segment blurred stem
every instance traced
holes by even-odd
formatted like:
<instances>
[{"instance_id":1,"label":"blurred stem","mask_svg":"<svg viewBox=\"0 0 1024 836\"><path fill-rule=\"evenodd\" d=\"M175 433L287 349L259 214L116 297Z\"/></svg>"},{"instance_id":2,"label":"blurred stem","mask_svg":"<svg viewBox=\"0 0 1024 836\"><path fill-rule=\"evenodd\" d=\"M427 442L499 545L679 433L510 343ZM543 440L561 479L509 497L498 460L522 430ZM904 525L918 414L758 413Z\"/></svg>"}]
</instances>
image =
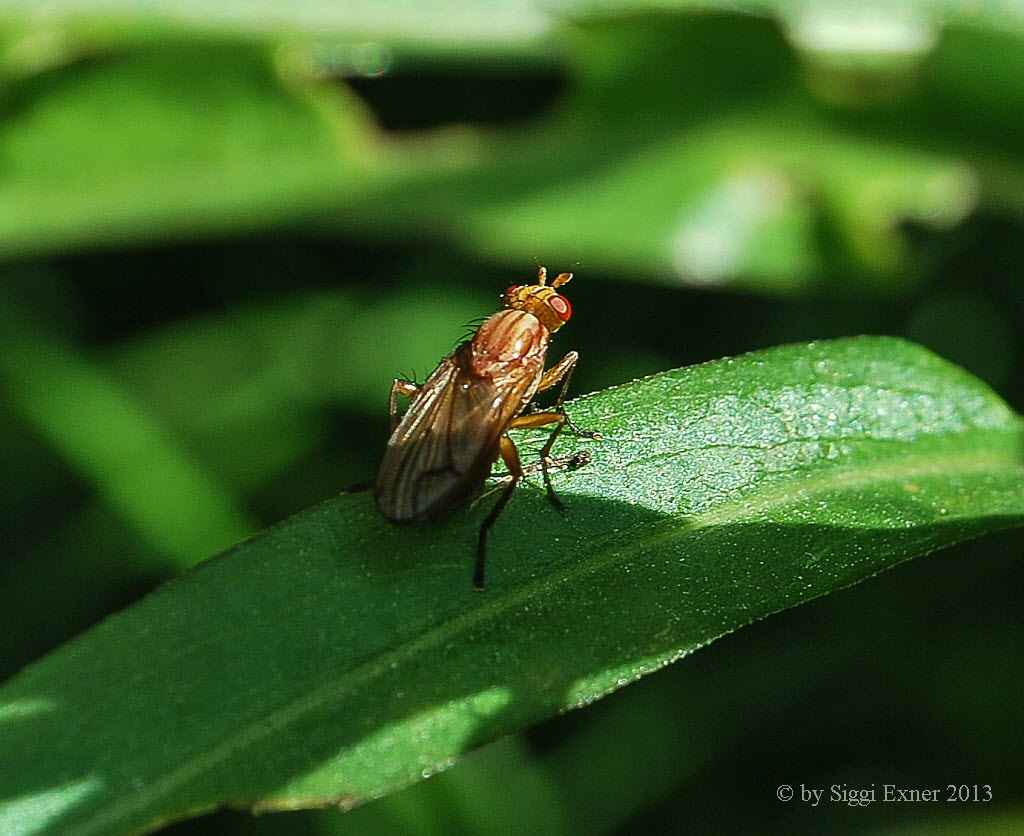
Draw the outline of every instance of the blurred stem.
<instances>
[{"instance_id":1,"label":"blurred stem","mask_svg":"<svg viewBox=\"0 0 1024 836\"><path fill-rule=\"evenodd\" d=\"M244 512L235 495L199 466L141 405L119 388L95 365L47 333L44 326L18 310L10 298L0 295L0 383L13 410L74 466L131 525L183 568L226 548L259 528Z\"/></svg>"}]
</instances>

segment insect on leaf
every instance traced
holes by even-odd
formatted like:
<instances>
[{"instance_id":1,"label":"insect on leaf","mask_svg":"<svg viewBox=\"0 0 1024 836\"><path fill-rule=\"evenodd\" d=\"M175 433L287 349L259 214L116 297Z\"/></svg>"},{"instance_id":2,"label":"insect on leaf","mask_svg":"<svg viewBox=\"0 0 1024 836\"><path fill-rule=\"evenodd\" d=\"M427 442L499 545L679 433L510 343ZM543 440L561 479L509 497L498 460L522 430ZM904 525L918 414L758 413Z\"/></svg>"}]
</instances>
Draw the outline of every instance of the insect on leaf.
<instances>
[{"instance_id":1,"label":"insect on leaf","mask_svg":"<svg viewBox=\"0 0 1024 836\"><path fill-rule=\"evenodd\" d=\"M863 338L785 347L665 373L569 403L576 419L602 432L601 442L563 438L560 447L585 446L594 454L589 466L553 477L570 511L555 514L539 486L519 490L495 527L488 592L481 596L467 584L468 553L487 503L463 508L424 530L391 526L376 513L368 494L339 496L250 539L96 627L11 680L0 695L0 831L94 834L129 831L225 804L265 809L366 801L429 774L476 745L606 693L754 620L866 578L914 556L1024 521L1024 473L1021 420L981 382L915 345L892 339Z\"/></svg>"}]
</instances>

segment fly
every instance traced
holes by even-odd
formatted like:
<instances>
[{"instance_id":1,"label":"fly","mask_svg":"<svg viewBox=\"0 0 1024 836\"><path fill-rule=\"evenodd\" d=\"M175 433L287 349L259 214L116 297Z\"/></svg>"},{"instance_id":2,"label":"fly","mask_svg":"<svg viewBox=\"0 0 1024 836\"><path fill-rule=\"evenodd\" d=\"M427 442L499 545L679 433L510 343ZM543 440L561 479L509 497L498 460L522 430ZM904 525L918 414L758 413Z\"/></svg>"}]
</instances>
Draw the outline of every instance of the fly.
<instances>
[{"instance_id":1,"label":"fly","mask_svg":"<svg viewBox=\"0 0 1024 836\"><path fill-rule=\"evenodd\" d=\"M507 430L555 425L541 450L539 463L549 501L561 512L565 509L551 486L550 471L558 466L576 466L587 462L590 456L579 453L558 460L550 457L555 441L565 426L582 438L599 438L597 433L577 429L563 409L563 402L578 355L574 350L545 372L544 366L551 335L571 317L571 303L556 290L571 280L572 273L561 273L548 285L545 267L539 269L537 284L508 287L503 296L504 309L490 316L470 339L445 358L422 385L398 378L393 382L389 402L392 433L373 487L377 507L387 520L403 525L437 517L479 491L500 455L508 471L500 496L479 529L473 584L476 589L484 589L487 535L526 472ZM561 382L561 388L552 411L523 413L535 394ZM400 418L397 396L411 397L410 406Z\"/></svg>"}]
</instances>

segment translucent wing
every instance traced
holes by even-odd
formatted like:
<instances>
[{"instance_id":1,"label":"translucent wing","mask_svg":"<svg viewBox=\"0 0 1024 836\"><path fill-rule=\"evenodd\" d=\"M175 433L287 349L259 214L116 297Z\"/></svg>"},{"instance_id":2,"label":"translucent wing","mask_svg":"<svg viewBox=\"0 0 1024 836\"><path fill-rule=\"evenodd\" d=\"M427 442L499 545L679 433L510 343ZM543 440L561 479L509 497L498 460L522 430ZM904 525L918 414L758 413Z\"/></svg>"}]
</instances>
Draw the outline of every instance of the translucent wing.
<instances>
[{"instance_id":1,"label":"translucent wing","mask_svg":"<svg viewBox=\"0 0 1024 836\"><path fill-rule=\"evenodd\" d=\"M389 441L374 487L376 502L382 514L392 522L412 522L436 516L472 494L486 478L498 454L501 435L511 420L524 406L524 396L534 388L534 374L503 378L498 382L469 372L469 344L465 344L443 361L422 386Z\"/></svg>"}]
</instances>

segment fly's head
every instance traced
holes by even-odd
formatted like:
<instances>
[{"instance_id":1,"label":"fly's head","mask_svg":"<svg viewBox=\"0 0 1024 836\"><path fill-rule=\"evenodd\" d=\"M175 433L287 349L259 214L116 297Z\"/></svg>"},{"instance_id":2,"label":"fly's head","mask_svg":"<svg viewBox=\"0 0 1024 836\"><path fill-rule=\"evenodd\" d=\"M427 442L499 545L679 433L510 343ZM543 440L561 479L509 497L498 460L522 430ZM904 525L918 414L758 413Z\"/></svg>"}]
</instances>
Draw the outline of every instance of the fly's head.
<instances>
[{"instance_id":1,"label":"fly's head","mask_svg":"<svg viewBox=\"0 0 1024 836\"><path fill-rule=\"evenodd\" d=\"M538 274L538 283L534 285L523 285L509 287L502 296L505 307L528 312L536 316L549 332L554 332L571 317L571 306L568 300L557 292L557 288L569 282L573 273L560 273L548 286L546 268L540 267Z\"/></svg>"}]
</instances>

